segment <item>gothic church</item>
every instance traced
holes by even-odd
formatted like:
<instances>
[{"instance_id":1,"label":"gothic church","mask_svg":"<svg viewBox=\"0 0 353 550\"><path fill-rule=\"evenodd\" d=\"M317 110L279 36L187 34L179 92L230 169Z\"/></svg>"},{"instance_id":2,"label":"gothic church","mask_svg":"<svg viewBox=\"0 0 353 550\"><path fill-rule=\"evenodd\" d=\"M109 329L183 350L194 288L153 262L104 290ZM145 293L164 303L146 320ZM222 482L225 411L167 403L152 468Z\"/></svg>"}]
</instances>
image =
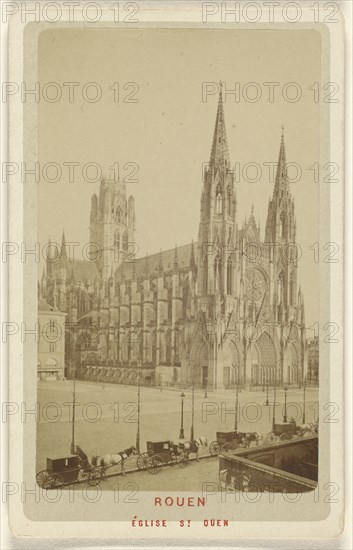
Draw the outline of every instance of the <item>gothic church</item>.
<instances>
[{"instance_id":1,"label":"gothic church","mask_svg":"<svg viewBox=\"0 0 353 550\"><path fill-rule=\"evenodd\" d=\"M248 389L275 383L301 385L306 366L306 341L303 297L297 283L296 232L295 209L288 182L284 138L282 134L273 195L269 201L264 240L260 235L260 228L252 212L242 225L238 224L236 189L228 151L222 92L220 91L210 162L205 170L201 199L199 231L197 241L137 259L134 252L135 211L134 197L127 197L125 184L105 179L100 182L99 196L92 195L90 221L91 261L69 261L63 234L60 258L49 252L39 289L41 301L45 300L52 309L66 312L65 349L65 370L68 377L75 371L78 378L96 381L101 380L123 384L135 384L139 378L142 384L195 386L221 389L230 388L237 384Z\"/></svg>"}]
</instances>

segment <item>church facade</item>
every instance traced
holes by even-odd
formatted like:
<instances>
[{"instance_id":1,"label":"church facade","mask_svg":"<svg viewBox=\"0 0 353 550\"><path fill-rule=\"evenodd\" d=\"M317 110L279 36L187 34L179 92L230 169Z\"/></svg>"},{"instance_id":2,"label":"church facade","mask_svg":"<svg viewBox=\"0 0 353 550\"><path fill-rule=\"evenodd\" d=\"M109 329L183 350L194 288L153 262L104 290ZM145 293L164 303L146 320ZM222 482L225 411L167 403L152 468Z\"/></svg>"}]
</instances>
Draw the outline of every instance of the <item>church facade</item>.
<instances>
[{"instance_id":1,"label":"church facade","mask_svg":"<svg viewBox=\"0 0 353 550\"><path fill-rule=\"evenodd\" d=\"M100 182L99 195L92 195L90 221L90 256L88 261L69 261L64 234L59 257L49 250L45 271L40 282L40 295L51 307L67 313L65 337L66 374L90 380L103 380L125 384L138 383L164 385L182 384L219 389L230 388L237 384L247 388L277 383L300 385L304 379L306 367L306 345L304 303L297 279L298 259L297 255L295 207L288 180L284 139L282 135L273 194L269 201L265 233L263 239L253 210L241 225L238 218L235 180L229 159L223 102L221 90L219 100L209 165L205 170L201 197L199 231L195 242L136 259L134 248L135 216L134 197L128 197L123 183L105 179Z\"/></svg>"}]
</instances>

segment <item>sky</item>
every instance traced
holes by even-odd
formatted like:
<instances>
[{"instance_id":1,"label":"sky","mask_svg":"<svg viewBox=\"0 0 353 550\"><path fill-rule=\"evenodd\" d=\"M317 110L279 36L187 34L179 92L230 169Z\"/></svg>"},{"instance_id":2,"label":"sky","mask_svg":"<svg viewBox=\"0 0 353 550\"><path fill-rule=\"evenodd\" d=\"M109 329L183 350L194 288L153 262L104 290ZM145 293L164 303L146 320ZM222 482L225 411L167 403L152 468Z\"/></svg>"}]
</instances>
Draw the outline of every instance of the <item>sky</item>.
<instances>
[{"instance_id":1,"label":"sky","mask_svg":"<svg viewBox=\"0 0 353 550\"><path fill-rule=\"evenodd\" d=\"M51 29L40 33L38 49L38 81L53 99L54 87L44 87L54 81L61 89L61 98L55 102L41 100L39 104L38 151L41 168L51 161L60 165L63 174L58 182L50 182L53 172L43 175L38 187L38 240L44 243L50 238L60 243L63 227L68 241L87 243L89 238L90 197L99 190L99 184L85 181L83 166L87 163L97 162L107 176L111 174L109 167L119 162L120 177L127 177L131 169L123 169L130 162L138 165L137 181L126 183L128 194L134 194L136 211L136 240L140 256L197 240L202 186L202 166L209 161L218 100L217 83L222 80L225 92L239 87L238 102L231 93L225 96L224 108L231 164L241 173L236 186L239 228L254 204L254 215L260 222L263 237L269 200L273 190L269 169L263 162L277 162L283 124L285 137L287 161L301 165L302 175L299 181L290 184L295 203L297 226L297 241L302 250L298 274L305 300L307 327L318 320L318 265L310 248L318 240L319 186L310 167L320 160L320 104L314 102L313 84L320 81L321 53L320 35L314 31L183 29L93 29L89 30ZM85 86L90 82L97 82L103 94L98 102L88 102L85 97L94 97L95 87ZM245 181L254 177L254 169L245 170L248 163L258 163L262 171L258 182ZM70 183L68 167L62 163L77 162L74 181ZM269 101L269 82L276 83L273 101ZM69 100L69 82L75 82L73 102ZM302 96L296 102L291 101L299 89ZM205 83L209 83L210 95L204 96ZM258 101L251 101L257 89ZM291 178L296 174L290 169Z\"/></svg>"}]
</instances>

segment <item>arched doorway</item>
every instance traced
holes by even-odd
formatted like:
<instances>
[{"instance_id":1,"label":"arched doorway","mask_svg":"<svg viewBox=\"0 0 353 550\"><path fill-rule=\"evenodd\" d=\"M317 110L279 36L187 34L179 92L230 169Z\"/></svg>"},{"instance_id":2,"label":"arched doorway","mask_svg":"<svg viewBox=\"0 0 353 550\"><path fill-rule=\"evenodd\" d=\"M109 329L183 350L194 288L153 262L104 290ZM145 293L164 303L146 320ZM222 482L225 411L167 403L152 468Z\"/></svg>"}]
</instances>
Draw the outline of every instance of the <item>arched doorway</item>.
<instances>
[{"instance_id":1,"label":"arched doorway","mask_svg":"<svg viewBox=\"0 0 353 550\"><path fill-rule=\"evenodd\" d=\"M189 378L190 384L194 383L195 387L199 387L206 388L210 381L209 378L209 360L208 343L201 338L198 338L194 343L191 349L190 358L190 369Z\"/></svg>"},{"instance_id":2,"label":"arched doorway","mask_svg":"<svg viewBox=\"0 0 353 550\"><path fill-rule=\"evenodd\" d=\"M274 383L276 376L276 355L274 343L266 332L263 332L253 347L251 355L251 384L256 385L268 383Z\"/></svg>"},{"instance_id":3,"label":"arched doorway","mask_svg":"<svg viewBox=\"0 0 353 550\"><path fill-rule=\"evenodd\" d=\"M223 385L225 389L234 388L238 382L238 385L242 383L239 354L238 350L234 342L230 342L226 348L224 352L223 361Z\"/></svg>"}]
</instances>

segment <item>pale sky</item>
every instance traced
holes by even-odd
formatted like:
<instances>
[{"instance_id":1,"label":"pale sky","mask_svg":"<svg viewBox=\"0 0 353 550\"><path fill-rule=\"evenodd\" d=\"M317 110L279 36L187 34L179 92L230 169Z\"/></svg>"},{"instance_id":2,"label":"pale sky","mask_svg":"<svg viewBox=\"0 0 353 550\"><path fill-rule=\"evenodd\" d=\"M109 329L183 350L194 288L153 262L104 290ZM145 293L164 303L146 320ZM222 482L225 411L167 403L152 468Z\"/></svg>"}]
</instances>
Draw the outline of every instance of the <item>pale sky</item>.
<instances>
[{"instance_id":1,"label":"pale sky","mask_svg":"<svg viewBox=\"0 0 353 550\"><path fill-rule=\"evenodd\" d=\"M320 104L313 101L314 94L309 88L320 81L320 36L316 31L243 30L120 30L53 30L44 31L39 38L39 81L43 84L50 82L78 82L73 103L68 101L68 88L64 89L61 100L55 103L39 102L39 164L55 162L63 166L62 179L56 183L41 181L38 187L38 240L44 243L49 237L60 242L63 227L68 241L89 242L90 197L100 186L83 181L81 170L85 163L97 161L108 175L110 165L119 162L121 175L126 176L122 168L126 162L139 164L138 183L127 183L127 192L135 196L136 214L136 240L142 255L197 240L202 186L202 163L209 161L218 100L217 94L208 97L206 102L202 102L202 83L223 81L228 91L238 83L242 91L248 82L258 82L263 97L256 103L228 96L224 105L230 160L243 166L252 161L263 167L262 178L256 183L245 182L242 178L236 185L239 227L254 205L254 216L260 220L263 238L269 198L274 184L269 182L269 170L261 163L277 161L282 123L285 127L287 161L301 164L302 179L290 185L296 208L297 240L303 251L298 273L305 300L307 327L318 320L318 265L310 248L318 239L318 186L309 167L320 160ZM89 82L97 82L102 88L102 99L94 104L82 99L82 87ZM283 100L282 89L289 82L296 82L302 91L302 98L295 103ZM122 89L127 82L138 83L137 104L122 101L134 88ZM64 162L79 162L74 183L69 182ZM273 103L269 101L269 88L263 85L267 82L278 82ZM119 81L120 101L114 103L112 85ZM294 87L287 91L293 97Z\"/></svg>"}]
</instances>

